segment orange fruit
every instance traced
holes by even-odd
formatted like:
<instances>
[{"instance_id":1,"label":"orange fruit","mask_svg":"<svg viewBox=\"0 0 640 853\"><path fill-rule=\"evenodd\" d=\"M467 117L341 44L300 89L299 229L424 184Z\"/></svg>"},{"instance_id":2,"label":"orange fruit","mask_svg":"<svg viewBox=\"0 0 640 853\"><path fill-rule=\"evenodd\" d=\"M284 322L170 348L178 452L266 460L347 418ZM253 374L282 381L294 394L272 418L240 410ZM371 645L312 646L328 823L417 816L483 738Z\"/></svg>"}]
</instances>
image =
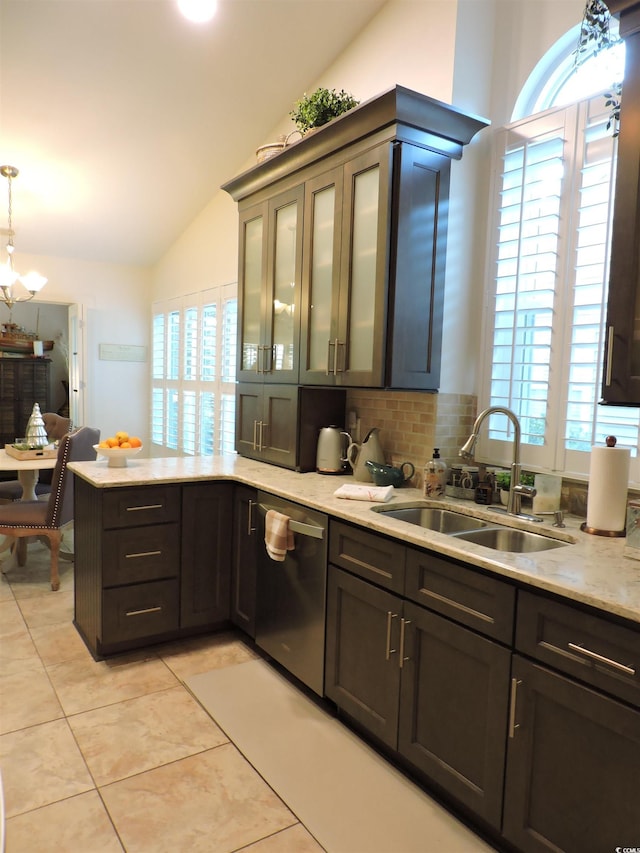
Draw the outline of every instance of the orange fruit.
<instances>
[{"instance_id":1,"label":"orange fruit","mask_svg":"<svg viewBox=\"0 0 640 853\"><path fill-rule=\"evenodd\" d=\"M130 436L129 439L129 443L132 448L137 448L142 446L142 443L140 438L136 436Z\"/></svg>"},{"instance_id":2,"label":"orange fruit","mask_svg":"<svg viewBox=\"0 0 640 853\"><path fill-rule=\"evenodd\" d=\"M119 446L124 449L129 448L131 448L132 445L127 441L122 441Z\"/></svg>"},{"instance_id":3,"label":"orange fruit","mask_svg":"<svg viewBox=\"0 0 640 853\"><path fill-rule=\"evenodd\" d=\"M119 445L119 441L117 437L113 436L106 438L106 440L107 446L112 448L114 447L118 447Z\"/></svg>"},{"instance_id":4,"label":"orange fruit","mask_svg":"<svg viewBox=\"0 0 640 853\"><path fill-rule=\"evenodd\" d=\"M99 442L99 447L104 449L105 448L109 448L109 443L108 445L107 440L103 440Z\"/></svg>"},{"instance_id":5,"label":"orange fruit","mask_svg":"<svg viewBox=\"0 0 640 853\"><path fill-rule=\"evenodd\" d=\"M125 431L119 431L117 432L116 432L115 436L121 445L123 441L124 442L128 441L129 437L128 433Z\"/></svg>"}]
</instances>

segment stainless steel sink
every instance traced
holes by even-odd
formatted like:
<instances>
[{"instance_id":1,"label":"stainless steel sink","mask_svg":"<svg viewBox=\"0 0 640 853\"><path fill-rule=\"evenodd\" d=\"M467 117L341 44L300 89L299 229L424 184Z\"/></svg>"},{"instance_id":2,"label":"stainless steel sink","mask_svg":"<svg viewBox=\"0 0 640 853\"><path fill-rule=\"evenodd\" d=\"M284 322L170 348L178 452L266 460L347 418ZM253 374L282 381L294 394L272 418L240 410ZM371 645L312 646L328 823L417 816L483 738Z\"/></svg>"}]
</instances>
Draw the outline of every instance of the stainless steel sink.
<instances>
[{"instance_id":1,"label":"stainless steel sink","mask_svg":"<svg viewBox=\"0 0 640 853\"><path fill-rule=\"evenodd\" d=\"M419 503L413 505L407 504L400 507L387 506L375 507L374 510L387 516L411 523L430 530L447 534L451 534L463 531L473 531L487 526L487 522L450 510L425 506Z\"/></svg>"},{"instance_id":2,"label":"stainless steel sink","mask_svg":"<svg viewBox=\"0 0 640 853\"><path fill-rule=\"evenodd\" d=\"M530 553L558 548L571 543L535 532L528 531L486 521L448 509L430 506L421 501L416 501L397 505L383 505L372 508L375 512L427 529L449 535L457 539L474 543L498 551L516 553Z\"/></svg>"},{"instance_id":3,"label":"stainless steel sink","mask_svg":"<svg viewBox=\"0 0 640 853\"><path fill-rule=\"evenodd\" d=\"M498 526L486 526L482 529L474 530L468 530L451 534L457 539L475 543L495 550L516 553L527 553L553 549L570 544L544 535L513 528Z\"/></svg>"}]
</instances>

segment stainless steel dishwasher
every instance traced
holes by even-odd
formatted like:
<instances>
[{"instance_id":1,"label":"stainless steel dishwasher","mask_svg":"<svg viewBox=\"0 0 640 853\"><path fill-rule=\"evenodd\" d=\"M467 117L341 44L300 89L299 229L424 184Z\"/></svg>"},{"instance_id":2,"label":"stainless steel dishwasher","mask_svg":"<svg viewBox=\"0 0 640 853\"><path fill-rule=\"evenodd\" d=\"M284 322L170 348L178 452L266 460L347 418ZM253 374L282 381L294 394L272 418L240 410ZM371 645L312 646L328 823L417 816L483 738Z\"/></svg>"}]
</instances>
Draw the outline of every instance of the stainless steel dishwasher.
<instances>
[{"instance_id":1,"label":"stainless steel dishwasher","mask_svg":"<svg viewBox=\"0 0 640 853\"><path fill-rule=\"evenodd\" d=\"M259 552L257 581L256 644L318 695L323 696L325 631L328 516L263 492L258 492L258 516ZM294 535L294 547L281 562L269 558L264 542L266 513L270 508L284 514L291 519L289 526Z\"/></svg>"}]
</instances>

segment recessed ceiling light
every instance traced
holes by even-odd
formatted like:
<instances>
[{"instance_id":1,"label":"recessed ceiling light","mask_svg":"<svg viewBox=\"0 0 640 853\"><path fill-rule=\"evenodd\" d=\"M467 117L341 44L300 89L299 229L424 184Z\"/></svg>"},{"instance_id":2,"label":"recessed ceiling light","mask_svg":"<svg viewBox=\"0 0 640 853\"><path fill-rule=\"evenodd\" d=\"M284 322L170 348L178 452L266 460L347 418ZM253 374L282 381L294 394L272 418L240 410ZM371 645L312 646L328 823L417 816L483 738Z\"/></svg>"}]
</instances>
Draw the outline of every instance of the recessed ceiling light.
<instances>
[{"instance_id":1,"label":"recessed ceiling light","mask_svg":"<svg viewBox=\"0 0 640 853\"><path fill-rule=\"evenodd\" d=\"M178 7L182 14L189 20L196 23L205 23L212 19L217 9L217 0L178 0Z\"/></svg>"}]
</instances>

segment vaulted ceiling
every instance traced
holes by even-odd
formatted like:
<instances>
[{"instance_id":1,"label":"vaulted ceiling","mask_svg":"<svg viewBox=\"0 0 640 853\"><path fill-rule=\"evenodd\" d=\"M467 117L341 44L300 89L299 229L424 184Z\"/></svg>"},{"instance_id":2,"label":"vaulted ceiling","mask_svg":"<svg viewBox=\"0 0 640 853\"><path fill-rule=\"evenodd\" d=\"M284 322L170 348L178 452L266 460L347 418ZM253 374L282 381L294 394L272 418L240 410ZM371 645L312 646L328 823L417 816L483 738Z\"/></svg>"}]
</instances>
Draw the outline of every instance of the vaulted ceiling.
<instances>
[{"instance_id":1,"label":"vaulted ceiling","mask_svg":"<svg viewBox=\"0 0 640 853\"><path fill-rule=\"evenodd\" d=\"M154 263L213 196L220 184L237 173L301 96L384 5L385 0L220 0L217 15L208 25L193 25L180 16L174 0L0 0L0 163L16 166L21 172L12 185L16 252L145 265ZM6 226L6 182L2 179L0 202L0 227Z\"/></svg>"}]
</instances>

